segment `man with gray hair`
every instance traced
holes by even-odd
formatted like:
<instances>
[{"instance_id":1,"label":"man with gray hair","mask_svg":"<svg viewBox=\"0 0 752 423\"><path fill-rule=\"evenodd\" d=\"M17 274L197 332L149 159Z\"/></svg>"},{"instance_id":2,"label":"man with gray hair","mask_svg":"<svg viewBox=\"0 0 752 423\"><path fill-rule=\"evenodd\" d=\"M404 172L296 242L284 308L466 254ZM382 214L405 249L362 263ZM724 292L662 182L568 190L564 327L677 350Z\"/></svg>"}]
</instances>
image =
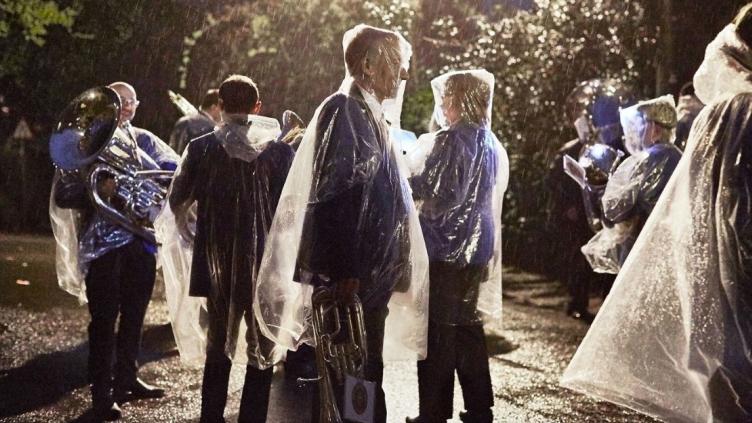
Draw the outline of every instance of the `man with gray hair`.
<instances>
[{"instance_id":1,"label":"man with gray hair","mask_svg":"<svg viewBox=\"0 0 752 423\"><path fill-rule=\"evenodd\" d=\"M386 115L398 103L402 84L407 78L411 47L399 33L364 25L358 25L344 33L343 42L346 76L338 91L323 101L307 127L280 199L260 269L254 307L263 333L278 344L294 350L303 343L316 344L310 319L312 302L331 305L330 299L341 305L352 303L356 294L362 305L365 355L361 374L349 379L333 371L335 399L328 395L314 401L314 418L319 416L319 401L329 412L338 402L345 415L369 415L377 422L386 422L386 408L382 386L384 358L425 358L427 322L427 258L416 211L407 182L399 163L397 150L391 137ZM347 401L354 398L366 401Z\"/></svg>"},{"instance_id":2,"label":"man with gray hair","mask_svg":"<svg viewBox=\"0 0 752 423\"><path fill-rule=\"evenodd\" d=\"M409 78L400 56L400 37L393 32L364 26L345 48L346 69L352 80L349 89L329 97L322 106L316 126L317 130L316 144L324 159L314 162L314 173L329 174L315 191L331 193L312 201L306 214L299 256L301 267L315 276L313 284L325 283L324 278L329 279L341 302L346 302L357 293L363 304L368 356L365 371L366 379L377 382L375 421L386 421L386 409L382 387L384 324L388 313L387 304L393 291L403 278L407 265L403 252L405 238L402 228L407 218L407 208L401 201L404 195L397 173L397 162L387 149L389 144L389 132L382 105L384 100L396 97L401 81ZM380 158L372 175L362 179L355 173L353 178L345 176L360 167L359 162L372 155ZM378 269L385 262L394 264Z\"/></svg>"}]
</instances>

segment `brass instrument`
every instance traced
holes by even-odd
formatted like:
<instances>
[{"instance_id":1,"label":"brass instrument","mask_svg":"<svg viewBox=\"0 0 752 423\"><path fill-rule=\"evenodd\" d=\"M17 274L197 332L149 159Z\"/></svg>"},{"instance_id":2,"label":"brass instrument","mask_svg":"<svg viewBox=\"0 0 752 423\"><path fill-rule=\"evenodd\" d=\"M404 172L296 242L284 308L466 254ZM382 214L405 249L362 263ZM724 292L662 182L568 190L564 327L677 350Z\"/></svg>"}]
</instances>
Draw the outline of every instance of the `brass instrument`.
<instances>
[{"instance_id":1,"label":"brass instrument","mask_svg":"<svg viewBox=\"0 0 752 423\"><path fill-rule=\"evenodd\" d=\"M582 196L589 226L595 233L603 228L603 222L600 201L609 178L624 154L608 145L622 136L622 132L619 117L619 110L635 103L634 96L629 88L620 81L611 79L592 79L580 83L570 94L566 100L567 115L577 130L580 141L585 144L578 159L580 169L575 174L569 173L583 189ZM565 172L568 167L565 163Z\"/></svg>"},{"instance_id":2,"label":"brass instrument","mask_svg":"<svg viewBox=\"0 0 752 423\"><path fill-rule=\"evenodd\" d=\"M86 91L74 99L62 113L50 140L50 154L55 166L65 171L79 171L86 176L85 180L93 203L108 220L151 242L156 243L153 226L153 221L161 209L173 172L161 170L156 162L139 150L135 142L122 130L118 128L121 105L119 95L108 87L97 87ZM114 195L107 199L99 193L98 186L101 179L108 176L114 179L116 188Z\"/></svg>"},{"instance_id":3,"label":"brass instrument","mask_svg":"<svg viewBox=\"0 0 752 423\"><path fill-rule=\"evenodd\" d=\"M362 379L367 358L366 341L366 335L363 317L362 306L356 295L351 304L340 304L335 301L332 290L326 287L316 287L312 295L312 304L313 308L312 325L313 335L316 346L315 350L318 378L314 379L318 382L320 402L320 414L319 421L323 423L338 423L343 421L335 397L332 383L343 385L346 374ZM347 327L347 332L343 332L343 318ZM299 379L299 382L305 382L309 380ZM334 376L334 382L330 373L330 369Z\"/></svg>"},{"instance_id":4,"label":"brass instrument","mask_svg":"<svg viewBox=\"0 0 752 423\"><path fill-rule=\"evenodd\" d=\"M582 191L584 206L584 210L590 227L593 232L597 232L604 227L600 203L608 180L619 164L624 154L622 152L604 144L593 144L585 147L581 153L578 161L584 170L586 183Z\"/></svg>"}]
</instances>

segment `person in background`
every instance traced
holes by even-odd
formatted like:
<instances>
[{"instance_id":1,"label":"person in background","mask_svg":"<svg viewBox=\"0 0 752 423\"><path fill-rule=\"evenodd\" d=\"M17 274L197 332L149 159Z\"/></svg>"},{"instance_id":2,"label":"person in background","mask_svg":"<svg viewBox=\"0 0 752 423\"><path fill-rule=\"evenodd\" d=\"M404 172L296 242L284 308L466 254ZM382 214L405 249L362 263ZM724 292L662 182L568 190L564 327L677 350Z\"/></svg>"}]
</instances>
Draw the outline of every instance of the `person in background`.
<instances>
[{"instance_id":1,"label":"person in background","mask_svg":"<svg viewBox=\"0 0 752 423\"><path fill-rule=\"evenodd\" d=\"M190 278L190 296L206 297L208 317L207 345L202 389L201 422L210 423L223 422L231 367L241 332L245 334L245 350L241 353L247 364L238 422L266 422L273 367L268 366L265 353L274 349L274 344L260 334L251 308L257 273L263 254L266 238L294 153L291 147L276 140L276 134L268 135L256 129L262 126L257 115L262 107L256 83L246 76L234 75L227 78L219 87L219 104L224 119L217 130L190 141L169 195L170 206L178 224L184 224L193 204L197 203L197 217ZM178 232L185 234L190 231L184 228Z\"/></svg>"},{"instance_id":2,"label":"person in background","mask_svg":"<svg viewBox=\"0 0 752 423\"><path fill-rule=\"evenodd\" d=\"M748 3L706 48L704 59L693 80L696 95L706 105L694 122L685 151L619 274L612 291L562 377L562 386L634 409L663 421L702 422L752 422L752 286L752 155L752 41L752 3Z\"/></svg>"},{"instance_id":3,"label":"person in background","mask_svg":"<svg viewBox=\"0 0 752 423\"><path fill-rule=\"evenodd\" d=\"M679 97L677 107L678 121L676 127L676 135L674 143L683 152L686 147L686 143L689 137L690 130L695 119L702 109L704 105L695 94L694 86L691 81L685 84L681 89L679 93Z\"/></svg>"},{"instance_id":4,"label":"person in background","mask_svg":"<svg viewBox=\"0 0 752 423\"><path fill-rule=\"evenodd\" d=\"M198 113L191 115L181 117L176 123L170 135L169 145L181 156L190 141L201 136L212 132L217 125L221 122L221 109L219 105L219 90L214 88L207 91L202 100Z\"/></svg>"},{"instance_id":5,"label":"person in background","mask_svg":"<svg viewBox=\"0 0 752 423\"><path fill-rule=\"evenodd\" d=\"M623 132L619 122L619 110L634 103L630 90L620 82L608 79L595 79L582 82L571 92L567 99L568 115L577 134L577 138L566 143L559 149L550 165L546 183L549 189L551 205L548 222L552 250L555 254L555 274L561 278L569 290L570 298L565 310L568 316L590 323L594 316L588 309L591 286L598 281L603 288L604 297L613 280L608 274L604 277L594 273L579 249L602 227L598 204L610 170L611 163L626 152L622 139ZM566 156L578 162L585 160L592 164L586 171L595 171L587 179L585 186L581 186L569 177L563 168L563 161Z\"/></svg>"},{"instance_id":6,"label":"person in background","mask_svg":"<svg viewBox=\"0 0 752 423\"><path fill-rule=\"evenodd\" d=\"M494 83L493 75L484 70L452 72L432 80L440 130L432 135L433 141L421 136L421 141L433 145L420 172L410 179L413 195L419 205L420 220L429 258L429 276L430 282L428 348L426 360L418 361L419 416L405 419L409 423L425 423L444 422L452 416L455 371L462 389L466 411L459 414L463 422L489 423L493 421L493 393L483 326L484 320L501 318L501 221L503 196L509 180L509 165L506 152L491 130L491 107Z\"/></svg>"},{"instance_id":7,"label":"person in background","mask_svg":"<svg viewBox=\"0 0 752 423\"><path fill-rule=\"evenodd\" d=\"M407 79L411 47L399 33L361 24L347 31L343 39L346 77L340 88L320 105L306 129L280 200L280 205L269 235L270 242L261 265L255 308L267 336L286 348L295 349L302 343L311 343L308 316L313 291L331 294L337 304L350 304L357 295L362 305L367 357L363 367L363 381L357 381L358 386L369 386L374 422L386 422L387 410L382 385L385 355L413 358L425 356L428 295L425 250L414 205L385 116L390 99L398 98L401 85ZM319 417L319 404L332 404L317 391L313 418ZM346 384L336 384L334 391L347 393ZM346 400L342 408L344 415L350 407Z\"/></svg>"},{"instance_id":8,"label":"person in background","mask_svg":"<svg viewBox=\"0 0 752 423\"><path fill-rule=\"evenodd\" d=\"M677 122L677 114L672 95L668 95L639 103L621 111L621 120L625 135L625 145L631 155L623 160L609 179L601 200L601 209L605 226L581 250L595 272L617 274L680 160L682 153L673 143L675 129Z\"/></svg>"},{"instance_id":9,"label":"person in background","mask_svg":"<svg viewBox=\"0 0 752 423\"><path fill-rule=\"evenodd\" d=\"M585 145L577 138L566 143L557 152L550 164L546 182L550 192L550 209L548 217L548 226L553 233L550 236L553 250L557 253L555 273L561 277L568 290L569 296L565 311L568 316L588 322L592 321L593 315L588 310L590 288L595 277L586 260L579 250L592 236L592 232L588 224L580 187L565 173L562 165L564 156L569 156L576 160Z\"/></svg>"}]
</instances>

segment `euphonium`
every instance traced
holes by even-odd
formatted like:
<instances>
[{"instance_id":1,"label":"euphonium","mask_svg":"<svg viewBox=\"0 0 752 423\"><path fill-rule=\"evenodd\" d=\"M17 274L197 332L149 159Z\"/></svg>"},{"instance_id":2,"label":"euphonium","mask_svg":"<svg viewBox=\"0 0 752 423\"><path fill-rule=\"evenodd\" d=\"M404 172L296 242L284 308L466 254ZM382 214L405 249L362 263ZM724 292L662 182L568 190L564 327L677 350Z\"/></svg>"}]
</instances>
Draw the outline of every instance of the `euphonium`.
<instances>
[{"instance_id":1,"label":"euphonium","mask_svg":"<svg viewBox=\"0 0 752 423\"><path fill-rule=\"evenodd\" d=\"M351 304L340 304L335 301L331 289L324 287L317 287L312 294L312 304L313 310L312 323L313 335L316 346L315 350L320 400L320 422L325 423L342 422L333 389L333 382L339 385L344 384L345 373L362 379L367 358L366 341L366 335L363 317L362 306L356 295ZM347 332L342 331L343 319L347 327ZM332 373L335 378L332 382Z\"/></svg>"},{"instance_id":2,"label":"euphonium","mask_svg":"<svg viewBox=\"0 0 752 423\"><path fill-rule=\"evenodd\" d=\"M149 157L141 153L134 141L118 127L121 106L118 94L112 88L98 87L87 90L72 101L63 112L50 139L50 154L55 165L64 171L78 171L84 175L93 203L108 220L151 242L156 243L152 224L163 203L173 172L160 170L159 166ZM113 177L116 187L114 195L110 198L101 197L97 184L105 176Z\"/></svg>"},{"instance_id":3,"label":"euphonium","mask_svg":"<svg viewBox=\"0 0 752 423\"><path fill-rule=\"evenodd\" d=\"M580 154L579 163L585 171L585 179L587 183L582 192L584 205L584 210L590 227L593 232L597 232L603 228L603 222L600 202L607 183L611 175L619 164L624 153L605 144L593 144L586 146Z\"/></svg>"}]
</instances>

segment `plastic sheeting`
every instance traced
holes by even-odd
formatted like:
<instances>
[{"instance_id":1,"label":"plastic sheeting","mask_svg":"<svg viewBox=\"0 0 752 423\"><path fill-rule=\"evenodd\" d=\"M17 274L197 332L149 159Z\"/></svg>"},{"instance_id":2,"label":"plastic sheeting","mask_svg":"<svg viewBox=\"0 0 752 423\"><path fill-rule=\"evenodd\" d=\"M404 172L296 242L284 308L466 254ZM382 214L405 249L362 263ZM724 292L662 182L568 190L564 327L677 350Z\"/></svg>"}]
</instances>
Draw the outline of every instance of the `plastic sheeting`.
<instances>
[{"instance_id":1,"label":"plastic sheeting","mask_svg":"<svg viewBox=\"0 0 752 423\"><path fill-rule=\"evenodd\" d=\"M685 153L643 229L601 309L561 380L563 386L640 411L666 421L697 422L721 421L725 422L748 421L752 419L752 367L750 347L752 330L750 292L752 205L751 143L752 135L752 94L746 93L706 107L695 121Z\"/></svg>"},{"instance_id":2,"label":"plastic sheeting","mask_svg":"<svg viewBox=\"0 0 752 423\"><path fill-rule=\"evenodd\" d=\"M268 231L294 153L289 145L275 140L280 133L279 123L274 119L252 115L226 115L224 124L210 134L191 141L187 148L170 190L169 198L170 206L165 208L155 224L158 232L170 317L182 361L191 364L202 364L209 353L214 360L223 355L235 361L264 369L279 360L284 352L260 334L252 311L253 293Z\"/></svg>"},{"instance_id":3,"label":"plastic sheeting","mask_svg":"<svg viewBox=\"0 0 752 423\"><path fill-rule=\"evenodd\" d=\"M676 124L676 112L673 97L668 95L651 100L644 101L621 111L621 120L625 135L627 149L632 155L624 160L609 178L601 199L601 209L607 225L594 236L581 250L595 272L616 274L627 257L645 221L654 207L681 157L681 150L666 141L673 138L673 128ZM659 123L665 132L657 133L653 131ZM664 137L656 141L655 137Z\"/></svg>"},{"instance_id":4,"label":"plastic sheeting","mask_svg":"<svg viewBox=\"0 0 752 423\"><path fill-rule=\"evenodd\" d=\"M680 149L670 144L656 144L647 150L625 159L610 178L601 200L604 216L612 225L601 230L581 249L594 271L600 273L617 273L626 259L644 223L655 205L678 163L681 157Z\"/></svg>"},{"instance_id":5,"label":"plastic sheeting","mask_svg":"<svg viewBox=\"0 0 752 423\"><path fill-rule=\"evenodd\" d=\"M259 283L255 298L255 311L264 334L279 344L293 350L303 343L313 345L310 326L312 284L324 284L344 278L359 278L360 284L358 294L366 312L380 309L388 304L384 344L384 359L420 359L425 356L428 312L427 258L418 218L407 181L401 169L399 147L390 138L384 114L391 115L388 108L396 106L395 102L381 104L368 90L360 87L348 72L339 90L320 105L306 130L282 193L259 274ZM397 97L399 73L407 69L411 53L409 45L399 33L387 32L389 41L378 44L381 70L391 76L385 80L395 85L378 88L391 93L383 98ZM353 40L383 36L383 31L359 24L344 35L343 44L346 57Z\"/></svg>"},{"instance_id":6,"label":"plastic sheeting","mask_svg":"<svg viewBox=\"0 0 752 423\"><path fill-rule=\"evenodd\" d=\"M75 296L83 303L86 299L85 290L85 276L88 270L88 263L110 251L125 245L137 237L122 227L110 222L102 213L93 209L93 204L89 206L86 177L78 171L69 174L61 180L59 170L54 178L49 210L51 223L56 242L56 267L58 282L61 288ZM138 147L133 149L140 156L133 161L142 164L144 169L174 168L179 158L172 149L152 133L139 128L134 128L128 124L126 129L118 128L114 135L128 143L135 143ZM82 189L75 196L86 197L83 201L87 203L85 207L65 208L59 207L54 196L59 190L59 183L79 185ZM94 211L83 218L81 210L90 208Z\"/></svg>"},{"instance_id":7,"label":"plastic sheeting","mask_svg":"<svg viewBox=\"0 0 752 423\"><path fill-rule=\"evenodd\" d=\"M56 243L55 267L59 286L68 293L78 298L79 303L83 304L87 301L86 297L84 275L79 265L78 252L79 248L78 243L80 227L83 219L81 210L70 208L62 208L57 205L55 199L56 186L63 177L79 179L78 175L63 175L58 169L55 173L53 181L49 205L49 210L51 226Z\"/></svg>"},{"instance_id":8,"label":"plastic sheeting","mask_svg":"<svg viewBox=\"0 0 752 423\"><path fill-rule=\"evenodd\" d=\"M696 96L705 104L710 104L735 95L735 94L752 91L752 82L749 77L752 72L752 49L743 42L736 33L736 28L735 24L728 24L706 48L704 60L694 77L693 81Z\"/></svg>"},{"instance_id":9,"label":"plastic sheeting","mask_svg":"<svg viewBox=\"0 0 752 423\"><path fill-rule=\"evenodd\" d=\"M437 132L421 136L419 150L411 166L419 170L410 180L418 206L421 224L430 262L447 264L461 270L468 278L462 281L431 281L431 320L445 324L480 324L485 319L501 318L501 294L502 274L501 251L501 220L503 196L509 180L509 165L506 152L490 128L494 81L493 75L484 70L454 71L436 78L431 82L436 106L434 117L442 129Z\"/></svg>"},{"instance_id":10,"label":"plastic sheeting","mask_svg":"<svg viewBox=\"0 0 752 423\"><path fill-rule=\"evenodd\" d=\"M181 226L178 222L168 203L157 218L154 224L159 245L159 257L165 283L165 292L172 329L182 362L191 365L199 366L204 364L207 343L206 336L206 322L208 318L206 307L206 298L189 296L189 286L193 248L192 238L180 236ZM195 226L195 215L190 221Z\"/></svg>"}]
</instances>

